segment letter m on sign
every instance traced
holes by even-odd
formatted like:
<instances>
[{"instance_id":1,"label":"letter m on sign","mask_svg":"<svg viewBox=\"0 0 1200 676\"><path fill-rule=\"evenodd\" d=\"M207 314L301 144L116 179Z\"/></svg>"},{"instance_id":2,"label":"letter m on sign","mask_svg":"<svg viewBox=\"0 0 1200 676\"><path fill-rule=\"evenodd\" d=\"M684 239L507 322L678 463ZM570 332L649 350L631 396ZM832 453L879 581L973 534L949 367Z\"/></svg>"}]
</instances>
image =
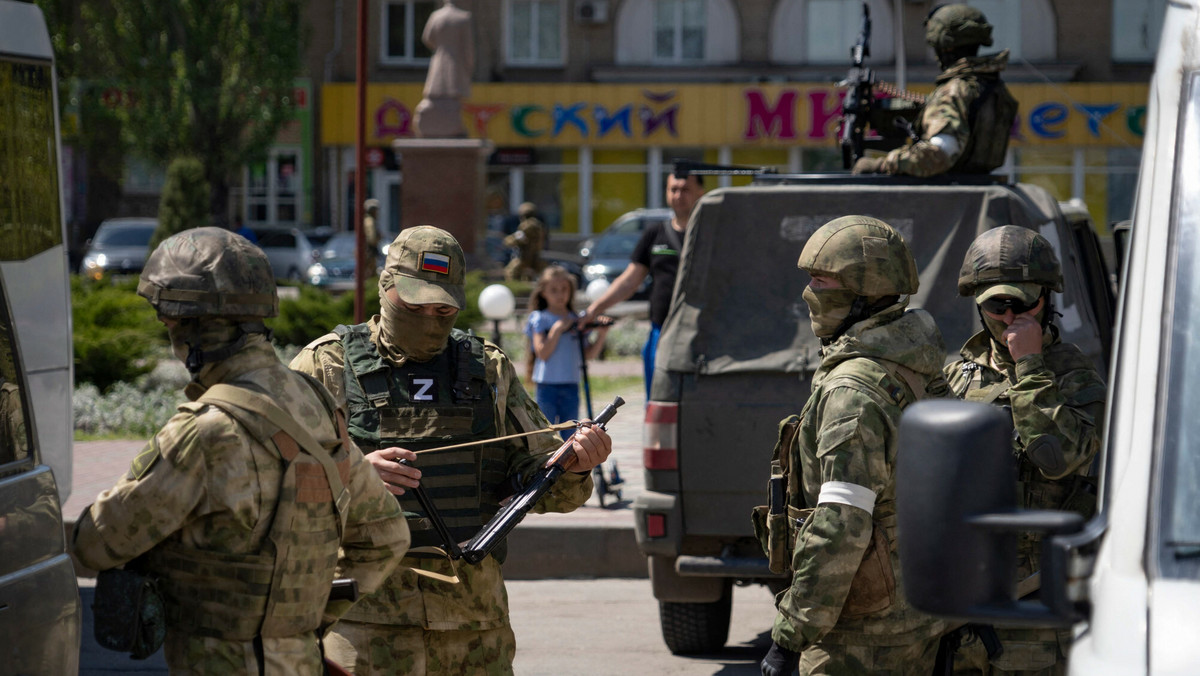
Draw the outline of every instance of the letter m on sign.
<instances>
[{"instance_id":1,"label":"letter m on sign","mask_svg":"<svg viewBox=\"0 0 1200 676\"><path fill-rule=\"evenodd\" d=\"M795 124L798 95L796 91L785 91L781 93L778 100L773 107L769 105L766 94L759 90L745 90L747 121L744 137L745 140L754 140L763 138L780 139L796 139L796 128Z\"/></svg>"}]
</instances>

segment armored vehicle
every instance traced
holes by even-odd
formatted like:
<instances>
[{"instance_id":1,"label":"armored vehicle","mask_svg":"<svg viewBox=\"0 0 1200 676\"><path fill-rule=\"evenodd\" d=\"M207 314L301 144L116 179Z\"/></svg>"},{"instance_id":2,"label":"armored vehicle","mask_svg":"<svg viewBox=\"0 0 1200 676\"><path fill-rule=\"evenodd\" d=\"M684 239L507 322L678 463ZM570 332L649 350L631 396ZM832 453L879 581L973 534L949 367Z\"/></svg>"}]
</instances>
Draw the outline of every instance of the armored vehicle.
<instances>
[{"instance_id":1,"label":"armored vehicle","mask_svg":"<svg viewBox=\"0 0 1200 676\"><path fill-rule=\"evenodd\" d=\"M909 305L930 311L942 330L950 357L981 327L973 303L957 294L957 275L967 247L982 231L1008 223L1035 229L1052 242L1063 265L1066 286L1055 302L1064 339L1076 344L1106 371L1113 319L1113 294L1092 222L1076 208L1069 219L1047 191L1034 185L1010 184L995 176L949 176L933 179L831 175L763 175L752 185L711 191L700 201L687 230L672 306L661 335L644 426L646 491L634 504L637 542L646 555L666 645L676 654L718 650L726 640L734 583L763 583L780 590L789 580L772 576L752 530L752 507L766 503L771 454L780 420L804 407L820 356L801 294L810 277L796 266L808 237L823 224L845 214L876 216L898 229L913 250L920 272L920 287ZM763 630L769 629L772 618L763 617Z\"/></svg>"}]
</instances>

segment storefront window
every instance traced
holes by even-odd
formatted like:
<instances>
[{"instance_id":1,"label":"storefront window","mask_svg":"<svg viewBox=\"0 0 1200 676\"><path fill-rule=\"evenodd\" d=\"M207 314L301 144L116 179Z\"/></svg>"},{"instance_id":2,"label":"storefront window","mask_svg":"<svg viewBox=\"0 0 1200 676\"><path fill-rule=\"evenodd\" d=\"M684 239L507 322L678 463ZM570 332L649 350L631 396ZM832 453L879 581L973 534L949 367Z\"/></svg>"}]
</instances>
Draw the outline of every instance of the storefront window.
<instances>
[{"instance_id":1,"label":"storefront window","mask_svg":"<svg viewBox=\"0 0 1200 676\"><path fill-rule=\"evenodd\" d=\"M557 65L563 62L563 13L561 0L508 0L508 63L519 65Z\"/></svg>"},{"instance_id":2,"label":"storefront window","mask_svg":"<svg viewBox=\"0 0 1200 676\"><path fill-rule=\"evenodd\" d=\"M593 185L591 193L592 221L593 232L601 232L624 213L649 206L647 198L646 152L642 150L596 150L593 154Z\"/></svg>"},{"instance_id":3,"label":"storefront window","mask_svg":"<svg viewBox=\"0 0 1200 676\"><path fill-rule=\"evenodd\" d=\"M430 58L431 52L420 39L426 23L438 4L435 0L385 0L382 7L383 15L381 45L382 49L381 60L386 63L422 63Z\"/></svg>"}]
</instances>

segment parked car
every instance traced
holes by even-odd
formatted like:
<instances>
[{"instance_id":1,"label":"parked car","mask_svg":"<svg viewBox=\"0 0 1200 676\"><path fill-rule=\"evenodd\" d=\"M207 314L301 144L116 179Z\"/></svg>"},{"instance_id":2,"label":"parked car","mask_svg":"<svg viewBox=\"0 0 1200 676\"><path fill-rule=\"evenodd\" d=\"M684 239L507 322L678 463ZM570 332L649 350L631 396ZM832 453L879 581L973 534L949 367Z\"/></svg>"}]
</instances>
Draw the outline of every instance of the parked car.
<instances>
[{"instance_id":1,"label":"parked car","mask_svg":"<svg viewBox=\"0 0 1200 676\"><path fill-rule=\"evenodd\" d=\"M599 235L586 240L581 244L579 253L585 260L583 267L584 286L597 279L604 279L610 283L625 270L630 261L630 257L642 233L648 224L655 222L669 222L672 217L671 209L638 209L621 216ZM634 299L646 299L652 278L648 275L635 292Z\"/></svg>"},{"instance_id":2,"label":"parked car","mask_svg":"<svg viewBox=\"0 0 1200 676\"><path fill-rule=\"evenodd\" d=\"M920 290L910 301L935 317L949 350L956 351L980 326L976 311L957 294L957 274L967 247L982 231L1008 223L1035 229L1051 240L1063 265L1064 291L1055 297L1063 339L1076 345L1106 372L1114 311L1109 281L1090 220L1083 211L1066 218L1057 202L1040 186L1006 183L994 176L957 176L926 179L829 175L761 177L755 185L711 190L700 200L687 230L673 300L659 341L651 394L644 417L645 490L633 504L636 540L647 557L665 644L675 653L714 652L726 642L734 583L762 583L779 591L789 580L771 573L752 528L751 508L767 502L766 486L779 420L798 412L811 392L811 379L820 361L821 345L811 330L803 292L809 277L795 267L807 239L825 222L850 213L880 218L898 229L912 249L920 272ZM764 632L770 629L770 617L762 619Z\"/></svg>"},{"instance_id":3,"label":"parked car","mask_svg":"<svg viewBox=\"0 0 1200 676\"><path fill-rule=\"evenodd\" d=\"M317 254L313 246L304 233L297 228L272 226L250 226L258 240L257 244L269 258L275 278L293 281L301 281L305 272L317 258Z\"/></svg>"},{"instance_id":4,"label":"parked car","mask_svg":"<svg viewBox=\"0 0 1200 676\"><path fill-rule=\"evenodd\" d=\"M331 236L320 249L318 253L319 257L306 271L305 279L312 285L330 290L349 290L354 288L356 269L356 236L354 232L344 232ZM376 276L385 262L388 243L380 244L376 259L376 269L371 271L366 277Z\"/></svg>"},{"instance_id":5,"label":"parked car","mask_svg":"<svg viewBox=\"0 0 1200 676\"><path fill-rule=\"evenodd\" d=\"M142 271L148 252L149 242L158 224L155 218L115 218L102 221L95 234L88 242L87 250L80 264L79 273L93 279L99 279L106 274L122 274L137 275Z\"/></svg>"}]
</instances>

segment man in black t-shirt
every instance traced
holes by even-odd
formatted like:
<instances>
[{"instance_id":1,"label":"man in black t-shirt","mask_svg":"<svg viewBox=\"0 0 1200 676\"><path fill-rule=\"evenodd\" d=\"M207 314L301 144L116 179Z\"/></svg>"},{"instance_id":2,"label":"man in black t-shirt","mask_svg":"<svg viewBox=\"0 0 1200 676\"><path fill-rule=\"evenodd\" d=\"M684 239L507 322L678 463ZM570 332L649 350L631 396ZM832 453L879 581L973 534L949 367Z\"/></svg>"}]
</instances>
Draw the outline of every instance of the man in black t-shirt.
<instances>
[{"instance_id":1,"label":"man in black t-shirt","mask_svg":"<svg viewBox=\"0 0 1200 676\"><path fill-rule=\"evenodd\" d=\"M629 299L647 276L651 274L650 303L651 330L643 353L646 397L649 401L656 348L661 327L669 311L684 236L692 211L704 192L701 176L694 174L680 176L677 172L667 178L666 200L673 213L670 223L652 223L647 226L633 252L628 266L600 298L592 302L580 319L581 326L591 318L603 314L611 305Z\"/></svg>"}]
</instances>

